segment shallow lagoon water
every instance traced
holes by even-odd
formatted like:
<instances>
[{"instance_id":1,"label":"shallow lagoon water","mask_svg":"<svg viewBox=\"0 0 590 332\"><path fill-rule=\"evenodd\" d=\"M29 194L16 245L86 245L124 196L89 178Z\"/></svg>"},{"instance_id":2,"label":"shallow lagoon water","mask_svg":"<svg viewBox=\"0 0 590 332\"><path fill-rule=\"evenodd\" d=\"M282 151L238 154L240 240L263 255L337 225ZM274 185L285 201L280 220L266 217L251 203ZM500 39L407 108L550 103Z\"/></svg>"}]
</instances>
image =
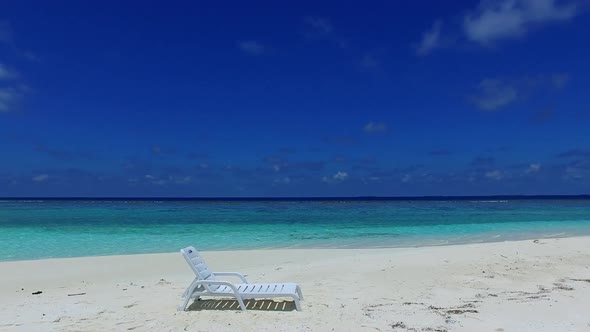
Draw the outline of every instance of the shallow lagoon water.
<instances>
[{"instance_id":1,"label":"shallow lagoon water","mask_svg":"<svg viewBox=\"0 0 590 332\"><path fill-rule=\"evenodd\" d=\"M590 235L590 200L473 200L464 199L440 201L363 201L295 200L239 201L143 200L139 201L79 200L0 200L0 260L14 260L145 253L173 252L184 246L193 245L202 250L258 249L279 248L361 248L422 246Z\"/></svg>"}]
</instances>

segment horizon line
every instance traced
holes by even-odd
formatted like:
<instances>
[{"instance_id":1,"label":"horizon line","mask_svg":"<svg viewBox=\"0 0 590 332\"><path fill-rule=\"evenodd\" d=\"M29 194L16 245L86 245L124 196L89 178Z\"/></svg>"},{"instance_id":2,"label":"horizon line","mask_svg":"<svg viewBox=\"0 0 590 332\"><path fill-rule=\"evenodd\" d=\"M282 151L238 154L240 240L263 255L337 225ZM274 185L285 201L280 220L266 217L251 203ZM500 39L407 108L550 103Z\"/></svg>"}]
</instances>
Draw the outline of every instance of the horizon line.
<instances>
[{"instance_id":1,"label":"horizon line","mask_svg":"<svg viewBox=\"0 0 590 332\"><path fill-rule=\"evenodd\" d=\"M435 195L413 196L375 196L371 195L349 196L279 196L275 197L269 196L46 196L48 197L38 196L0 197L0 200L207 200L211 201L216 200L320 200L419 200L438 200L461 199L519 199L557 199L562 198L585 199L590 199L590 194L566 194L562 195L558 194L522 195L517 194L509 195L498 194L496 195Z\"/></svg>"}]
</instances>

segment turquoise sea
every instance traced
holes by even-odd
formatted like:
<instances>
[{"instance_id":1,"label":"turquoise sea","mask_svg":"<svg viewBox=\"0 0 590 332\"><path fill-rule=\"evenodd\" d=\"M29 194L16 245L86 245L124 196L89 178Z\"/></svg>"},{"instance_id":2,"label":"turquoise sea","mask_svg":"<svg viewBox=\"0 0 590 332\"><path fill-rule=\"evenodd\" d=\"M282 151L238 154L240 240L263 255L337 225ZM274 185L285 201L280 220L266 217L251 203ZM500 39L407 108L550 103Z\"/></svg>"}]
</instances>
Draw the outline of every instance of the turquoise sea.
<instances>
[{"instance_id":1,"label":"turquoise sea","mask_svg":"<svg viewBox=\"0 0 590 332\"><path fill-rule=\"evenodd\" d=\"M202 250L257 249L276 248L363 248L420 246L590 235L590 199L544 199L540 200L486 199L461 198L440 200L364 199L341 200L337 199L271 200L120 200L0 200L0 260L16 260L104 255L173 252L184 246L193 245Z\"/></svg>"}]
</instances>

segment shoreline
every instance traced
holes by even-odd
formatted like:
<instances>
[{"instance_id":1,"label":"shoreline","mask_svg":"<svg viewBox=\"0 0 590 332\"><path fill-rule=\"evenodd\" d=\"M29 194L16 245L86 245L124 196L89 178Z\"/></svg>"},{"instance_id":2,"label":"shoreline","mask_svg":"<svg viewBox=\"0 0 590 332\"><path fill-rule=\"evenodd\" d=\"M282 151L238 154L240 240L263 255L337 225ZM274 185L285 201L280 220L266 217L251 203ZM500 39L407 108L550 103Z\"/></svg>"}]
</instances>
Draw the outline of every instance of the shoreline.
<instances>
[{"instance_id":1,"label":"shoreline","mask_svg":"<svg viewBox=\"0 0 590 332\"><path fill-rule=\"evenodd\" d=\"M289 302L278 302L286 305L287 310L253 310L243 313L233 310L213 309L223 303L207 299L191 305L189 312L176 312L182 293L194 276L179 253L100 256L0 262L0 331L142 330L191 331L214 330L234 331L245 330L280 331L303 330L365 330L404 331L408 330L465 331L483 330L496 331L585 331L590 323L586 309L590 304L590 236L409 248L341 249L298 249L219 251L204 251L202 255L213 271L238 271L245 274L250 282L296 282L301 285L305 299L302 312L292 311Z\"/></svg>"},{"instance_id":2,"label":"shoreline","mask_svg":"<svg viewBox=\"0 0 590 332\"><path fill-rule=\"evenodd\" d=\"M390 246L353 247L335 247L331 246L305 247L267 247L261 248L221 249L205 250L201 252L225 252L258 251L295 250L367 250L390 249L407 249L434 248L454 246L464 246L482 244L489 244L511 242L519 242L541 240L580 238L586 238L590 239L590 235L566 235L562 236L554 235L549 235L546 237L532 237L513 239L507 239L486 241L470 242L471 241L449 243L417 245L413 246L408 245ZM175 252L153 252L149 253L138 253L103 255L73 256L63 257L53 257L26 259L0 260L0 264L11 262L27 262L32 261L55 260L69 259L92 258L115 257L150 255L168 255L175 254Z\"/></svg>"}]
</instances>

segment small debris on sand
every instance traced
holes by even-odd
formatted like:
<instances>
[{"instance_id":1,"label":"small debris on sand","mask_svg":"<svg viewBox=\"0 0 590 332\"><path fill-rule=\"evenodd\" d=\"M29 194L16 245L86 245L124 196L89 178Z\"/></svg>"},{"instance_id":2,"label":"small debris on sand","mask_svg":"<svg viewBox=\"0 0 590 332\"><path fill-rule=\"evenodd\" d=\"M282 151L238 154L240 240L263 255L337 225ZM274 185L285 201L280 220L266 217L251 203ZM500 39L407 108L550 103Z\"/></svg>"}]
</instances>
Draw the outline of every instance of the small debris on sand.
<instances>
[{"instance_id":1,"label":"small debris on sand","mask_svg":"<svg viewBox=\"0 0 590 332\"><path fill-rule=\"evenodd\" d=\"M584 282L590 283L590 279L575 279L571 278L573 279L569 279L573 281Z\"/></svg>"},{"instance_id":2,"label":"small debris on sand","mask_svg":"<svg viewBox=\"0 0 590 332\"><path fill-rule=\"evenodd\" d=\"M405 329L406 327L406 325L402 322L397 322L391 325L392 328L398 328Z\"/></svg>"},{"instance_id":3,"label":"small debris on sand","mask_svg":"<svg viewBox=\"0 0 590 332\"><path fill-rule=\"evenodd\" d=\"M166 280L162 278L161 278L157 284L158 285L167 285L172 284Z\"/></svg>"},{"instance_id":4,"label":"small debris on sand","mask_svg":"<svg viewBox=\"0 0 590 332\"><path fill-rule=\"evenodd\" d=\"M473 309L451 309L446 311L447 314L456 314L473 313L478 313L478 311Z\"/></svg>"}]
</instances>

